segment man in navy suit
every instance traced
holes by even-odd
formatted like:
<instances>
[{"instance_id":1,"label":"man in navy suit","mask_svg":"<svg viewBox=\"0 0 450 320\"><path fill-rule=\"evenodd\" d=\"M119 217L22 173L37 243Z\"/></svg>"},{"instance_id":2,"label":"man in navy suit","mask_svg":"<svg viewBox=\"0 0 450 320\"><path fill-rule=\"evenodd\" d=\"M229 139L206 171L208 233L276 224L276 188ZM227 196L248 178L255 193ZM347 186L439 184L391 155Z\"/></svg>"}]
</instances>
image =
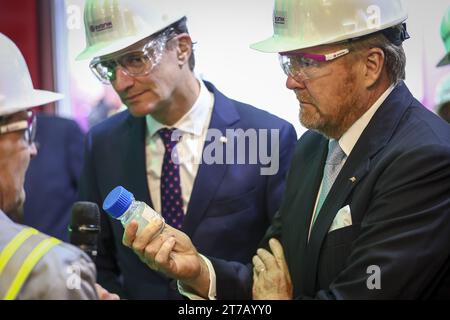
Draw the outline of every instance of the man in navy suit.
<instances>
[{"instance_id":1,"label":"man in navy suit","mask_svg":"<svg viewBox=\"0 0 450 320\"><path fill-rule=\"evenodd\" d=\"M84 134L76 122L72 120L37 114L37 126L36 141L39 153L30 163L25 180L25 189L27 196L24 206L24 223L52 236L67 242L69 238L68 226L70 219L71 208L77 197L78 183L83 161L83 149Z\"/></svg>"},{"instance_id":2,"label":"man in navy suit","mask_svg":"<svg viewBox=\"0 0 450 320\"><path fill-rule=\"evenodd\" d=\"M204 253L249 264L258 243L279 207L284 189L284 181L296 141L296 135L292 125L268 113L225 97L210 83L197 80L193 71L195 63L191 39L187 31L185 17L167 10L167 1L124 0L120 1L104 1L105 5L116 13L112 17L107 11L97 9L98 1L87 1L85 10L88 44L80 59L92 58L91 67L100 80L111 84L129 109L93 128L87 137L84 168L80 183L80 199L95 202L100 205L111 190L120 185L131 191L137 200L143 201L162 214L167 224L185 231ZM102 213L97 263L99 283L109 290L129 299L181 299L174 281L149 269L130 249L122 245L123 229L121 223ZM268 155L271 161L267 162L261 155ZM175 151L179 162L172 157Z\"/></svg>"},{"instance_id":3,"label":"man in navy suit","mask_svg":"<svg viewBox=\"0 0 450 320\"><path fill-rule=\"evenodd\" d=\"M153 224L136 237L136 224L127 226L124 243L129 246L152 268L180 280L180 290L190 297L229 299L415 299L450 298L450 126L421 105L411 94L404 83L406 58L401 43L409 37L404 22L407 16L401 2L392 0L306 1L275 0L274 37L253 46L259 50L280 53L280 61L288 77L286 86L295 92L300 103L300 118L303 125L311 129L299 141L292 161L282 205L253 259L253 267L216 258L203 259L187 237L180 231L167 226L159 236L152 238L158 225ZM364 17L365 12L375 12L378 17Z\"/></svg>"}]
</instances>

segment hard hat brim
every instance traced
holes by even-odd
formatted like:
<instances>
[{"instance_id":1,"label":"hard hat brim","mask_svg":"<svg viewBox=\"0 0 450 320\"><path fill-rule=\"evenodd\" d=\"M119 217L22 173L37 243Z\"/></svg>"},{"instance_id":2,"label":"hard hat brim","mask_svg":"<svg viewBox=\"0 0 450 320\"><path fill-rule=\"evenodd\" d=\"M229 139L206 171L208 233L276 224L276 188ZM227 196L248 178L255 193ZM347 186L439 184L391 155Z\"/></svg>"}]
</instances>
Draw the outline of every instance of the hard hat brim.
<instances>
[{"instance_id":1,"label":"hard hat brim","mask_svg":"<svg viewBox=\"0 0 450 320\"><path fill-rule=\"evenodd\" d=\"M252 44L250 47L255 50L266 53L272 53L285 52L295 50L299 48L298 40L294 39L290 40L286 38L277 36L273 36L262 41Z\"/></svg>"},{"instance_id":2,"label":"hard hat brim","mask_svg":"<svg viewBox=\"0 0 450 320\"><path fill-rule=\"evenodd\" d=\"M0 114L3 110L8 110L0 115L1 116L10 115L19 112L27 110L31 108L44 105L63 99L64 95L48 91L40 90L33 90L31 94L27 97L22 96L21 98L22 100L17 102L12 105L3 105L0 99Z\"/></svg>"},{"instance_id":3,"label":"hard hat brim","mask_svg":"<svg viewBox=\"0 0 450 320\"><path fill-rule=\"evenodd\" d=\"M450 52L448 53L444 56L444 57L437 65L437 67L441 67L443 66L450 65Z\"/></svg>"},{"instance_id":4,"label":"hard hat brim","mask_svg":"<svg viewBox=\"0 0 450 320\"><path fill-rule=\"evenodd\" d=\"M87 48L76 57L76 61L86 60L111 54L122 50L148 37L148 34L141 34L141 35L130 37L125 38L118 41L110 42L103 42Z\"/></svg>"}]
</instances>

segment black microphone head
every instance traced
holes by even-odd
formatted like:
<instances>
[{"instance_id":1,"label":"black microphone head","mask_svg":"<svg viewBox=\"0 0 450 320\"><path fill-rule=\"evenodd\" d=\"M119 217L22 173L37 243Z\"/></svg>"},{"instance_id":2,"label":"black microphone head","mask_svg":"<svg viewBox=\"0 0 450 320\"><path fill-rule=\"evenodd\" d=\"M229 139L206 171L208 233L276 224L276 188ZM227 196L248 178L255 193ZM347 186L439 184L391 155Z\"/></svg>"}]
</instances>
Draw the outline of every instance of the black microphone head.
<instances>
[{"instance_id":1,"label":"black microphone head","mask_svg":"<svg viewBox=\"0 0 450 320\"><path fill-rule=\"evenodd\" d=\"M93 259L95 259L97 252L97 240L100 229L100 213L97 204L89 202L76 202L72 208L71 221L69 226L70 238L70 242L85 252Z\"/></svg>"}]
</instances>

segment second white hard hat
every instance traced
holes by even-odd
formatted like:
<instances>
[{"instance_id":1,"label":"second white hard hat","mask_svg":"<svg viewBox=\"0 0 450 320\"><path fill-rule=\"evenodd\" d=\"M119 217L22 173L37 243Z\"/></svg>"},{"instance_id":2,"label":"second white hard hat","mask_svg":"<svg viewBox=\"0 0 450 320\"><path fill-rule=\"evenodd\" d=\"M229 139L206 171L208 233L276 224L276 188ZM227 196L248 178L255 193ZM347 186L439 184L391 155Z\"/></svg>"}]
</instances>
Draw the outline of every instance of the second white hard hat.
<instances>
[{"instance_id":1,"label":"second white hard hat","mask_svg":"<svg viewBox=\"0 0 450 320\"><path fill-rule=\"evenodd\" d=\"M0 32L0 116L10 115L22 111L38 106L53 102L62 99L63 95L47 91L39 90L34 90L29 70L23 56L17 46L7 37Z\"/></svg>"},{"instance_id":2,"label":"second white hard hat","mask_svg":"<svg viewBox=\"0 0 450 320\"><path fill-rule=\"evenodd\" d=\"M402 23L407 19L407 12L402 0L275 0L273 25L274 33L272 37L252 45L251 48L264 52L285 52L327 44L335 43L341 41L366 35L389 28Z\"/></svg>"},{"instance_id":3,"label":"second white hard hat","mask_svg":"<svg viewBox=\"0 0 450 320\"><path fill-rule=\"evenodd\" d=\"M84 19L87 45L85 49L77 58L77 60L83 60L106 55L119 51L127 47L160 31L184 17L184 15L180 10L178 1L162 0L87 0L85 5L84 14Z\"/></svg>"}]
</instances>

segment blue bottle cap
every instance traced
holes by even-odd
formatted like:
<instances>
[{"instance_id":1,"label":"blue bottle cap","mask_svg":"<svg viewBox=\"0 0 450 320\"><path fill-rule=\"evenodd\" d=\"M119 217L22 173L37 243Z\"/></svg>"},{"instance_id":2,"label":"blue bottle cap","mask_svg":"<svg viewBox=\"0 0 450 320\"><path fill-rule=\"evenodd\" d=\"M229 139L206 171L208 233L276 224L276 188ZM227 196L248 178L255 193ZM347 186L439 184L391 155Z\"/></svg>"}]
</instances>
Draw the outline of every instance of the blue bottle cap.
<instances>
[{"instance_id":1,"label":"blue bottle cap","mask_svg":"<svg viewBox=\"0 0 450 320\"><path fill-rule=\"evenodd\" d=\"M134 199L134 195L120 185L110 192L106 198L103 203L103 209L112 217L116 219L120 218L128 209Z\"/></svg>"}]
</instances>

